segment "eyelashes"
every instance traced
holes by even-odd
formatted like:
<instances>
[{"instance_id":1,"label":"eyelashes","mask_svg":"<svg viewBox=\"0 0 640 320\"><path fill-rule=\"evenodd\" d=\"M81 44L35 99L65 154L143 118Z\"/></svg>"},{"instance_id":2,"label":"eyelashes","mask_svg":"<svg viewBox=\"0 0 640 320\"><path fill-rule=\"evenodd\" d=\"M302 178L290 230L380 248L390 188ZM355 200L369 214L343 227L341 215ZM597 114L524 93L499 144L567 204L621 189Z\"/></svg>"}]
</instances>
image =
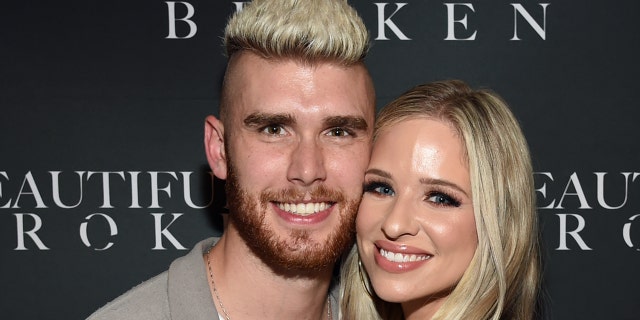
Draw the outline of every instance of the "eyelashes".
<instances>
[{"instance_id":1,"label":"eyelashes","mask_svg":"<svg viewBox=\"0 0 640 320\"><path fill-rule=\"evenodd\" d=\"M372 180L374 181L365 182L363 189L364 193L372 193L381 196L394 196L395 192L391 186L385 182Z\"/></svg>"},{"instance_id":2,"label":"eyelashes","mask_svg":"<svg viewBox=\"0 0 640 320\"><path fill-rule=\"evenodd\" d=\"M434 205L444 207L460 207L461 201L455 196L437 186L427 186L427 190L424 195L424 201L431 203ZM363 189L364 193L368 193L380 197L394 197L396 194L392 186L387 182L375 180L370 180L365 182Z\"/></svg>"},{"instance_id":3,"label":"eyelashes","mask_svg":"<svg viewBox=\"0 0 640 320\"><path fill-rule=\"evenodd\" d=\"M342 127L335 127L333 128L332 128L327 131L327 135L331 136L340 137L352 136L356 136L355 131L348 128Z\"/></svg>"},{"instance_id":4,"label":"eyelashes","mask_svg":"<svg viewBox=\"0 0 640 320\"><path fill-rule=\"evenodd\" d=\"M284 124L273 123L263 126L257 127L257 131L272 136L281 136L286 134L287 132ZM356 137L357 135L355 131L348 128L342 127L335 127L325 130L324 134L328 136L339 138Z\"/></svg>"},{"instance_id":5,"label":"eyelashes","mask_svg":"<svg viewBox=\"0 0 640 320\"><path fill-rule=\"evenodd\" d=\"M426 196L426 200L432 202L437 205L442 206L446 206L459 207L462 203L454 197L447 194L447 193L440 191L430 191Z\"/></svg>"},{"instance_id":6,"label":"eyelashes","mask_svg":"<svg viewBox=\"0 0 640 320\"><path fill-rule=\"evenodd\" d=\"M285 134L285 130L283 126L279 124L270 124L265 126L258 128L259 131L266 134L276 136Z\"/></svg>"}]
</instances>

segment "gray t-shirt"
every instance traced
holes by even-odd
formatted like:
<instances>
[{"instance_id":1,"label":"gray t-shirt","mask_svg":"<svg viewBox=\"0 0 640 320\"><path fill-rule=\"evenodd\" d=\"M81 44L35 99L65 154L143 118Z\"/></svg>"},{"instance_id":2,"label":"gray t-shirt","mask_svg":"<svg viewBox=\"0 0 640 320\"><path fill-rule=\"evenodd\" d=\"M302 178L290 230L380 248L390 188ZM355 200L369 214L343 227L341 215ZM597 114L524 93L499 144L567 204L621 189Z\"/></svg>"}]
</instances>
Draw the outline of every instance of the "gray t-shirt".
<instances>
[{"instance_id":1,"label":"gray t-shirt","mask_svg":"<svg viewBox=\"0 0 640 320\"><path fill-rule=\"evenodd\" d=\"M203 261L203 256L220 238L208 238L196 244L188 254L173 261L168 270L142 283L110 302L87 318L87 320L111 320L115 319L124 320L210 320L217 317L222 320L226 320L217 312L211 296L206 266ZM332 315L338 315L337 290L338 286L334 284L330 295Z\"/></svg>"}]
</instances>

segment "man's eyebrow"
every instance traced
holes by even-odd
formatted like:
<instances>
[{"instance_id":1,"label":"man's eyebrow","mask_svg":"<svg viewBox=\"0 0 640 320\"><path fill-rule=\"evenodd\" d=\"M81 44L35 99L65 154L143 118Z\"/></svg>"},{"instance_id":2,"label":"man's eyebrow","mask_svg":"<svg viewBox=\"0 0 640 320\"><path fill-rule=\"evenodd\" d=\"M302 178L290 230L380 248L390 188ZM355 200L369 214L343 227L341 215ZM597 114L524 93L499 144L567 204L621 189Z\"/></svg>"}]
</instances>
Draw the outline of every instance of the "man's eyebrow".
<instances>
[{"instance_id":1,"label":"man's eyebrow","mask_svg":"<svg viewBox=\"0 0 640 320\"><path fill-rule=\"evenodd\" d=\"M293 116L289 114L276 114L257 112L249 115L243 120L244 124L249 127L258 127L265 126L271 124L289 125L294 124L295 120Z\"/></svg>"},{"instance_id":2,"label":"man's eyebrow","mask_svg":"<svg viewBox=\"0 0 640 320\"><path fill-rule=\"evenodd\" d=\"M333 116L325 118L324 122L326 127L347 127L356 130L366 131L368 129L368 125L365 119L361 117L353 116Z\"/></svg>"}]
</instances>

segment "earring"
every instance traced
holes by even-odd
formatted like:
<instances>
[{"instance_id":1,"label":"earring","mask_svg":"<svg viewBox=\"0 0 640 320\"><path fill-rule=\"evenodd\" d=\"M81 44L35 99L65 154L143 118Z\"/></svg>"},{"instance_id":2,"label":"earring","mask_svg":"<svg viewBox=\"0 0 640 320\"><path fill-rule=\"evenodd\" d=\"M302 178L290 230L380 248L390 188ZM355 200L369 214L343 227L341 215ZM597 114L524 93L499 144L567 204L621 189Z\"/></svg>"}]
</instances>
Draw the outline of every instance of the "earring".
<instances>
[{"instance_id":1,"label":"earring","mask_svg":"<svg viewBox=\"0 0 640 320\"><path fill-rule=\"evenodd\" d=\"M360 257L358 257L358 271L361 283L365 290L368 295L372 298L372 295L370 287L369 281L365 281L365 275L366 271L364 269L363 271L362 263Z\"/></svg>"}]
</instances>

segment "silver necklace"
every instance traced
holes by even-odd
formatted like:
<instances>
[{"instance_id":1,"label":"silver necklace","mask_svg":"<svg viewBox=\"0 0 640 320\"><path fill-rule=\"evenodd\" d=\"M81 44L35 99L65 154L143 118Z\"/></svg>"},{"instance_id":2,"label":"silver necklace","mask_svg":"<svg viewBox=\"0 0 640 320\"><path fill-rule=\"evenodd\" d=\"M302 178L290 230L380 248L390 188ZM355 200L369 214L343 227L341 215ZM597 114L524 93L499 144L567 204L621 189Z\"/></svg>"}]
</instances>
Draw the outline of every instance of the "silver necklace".
<instances>
[{"instance_id":1,"label":"silver necklace","mask_svg":"<svg viewBox=\"0 0 640 320\"><path fill-rule=\"evenodd\" d=\"M211 248L206 253L207 264L213 290L215 297L223 313L226 320L231 320L229 315L224 306L222 301L220 297L215 283L213 274L209 255ZM331 303L329 296L327 298L327 319L332 320Z\"/></svg>"},{"instance_id":2,"label":"silver necklace","mask_svg":"<svg viewBox=\"0 0 640 320\"><path fill-rule=\"evenodd\" d=\"M209 252L210 254L210 248L206 255L208 268L214 294L217 301L221 309L224 314L224 318L227 320L230 320L228 313L225 308L220 297L214 280L210 259Z\"/></svg>"}]
</instances>

